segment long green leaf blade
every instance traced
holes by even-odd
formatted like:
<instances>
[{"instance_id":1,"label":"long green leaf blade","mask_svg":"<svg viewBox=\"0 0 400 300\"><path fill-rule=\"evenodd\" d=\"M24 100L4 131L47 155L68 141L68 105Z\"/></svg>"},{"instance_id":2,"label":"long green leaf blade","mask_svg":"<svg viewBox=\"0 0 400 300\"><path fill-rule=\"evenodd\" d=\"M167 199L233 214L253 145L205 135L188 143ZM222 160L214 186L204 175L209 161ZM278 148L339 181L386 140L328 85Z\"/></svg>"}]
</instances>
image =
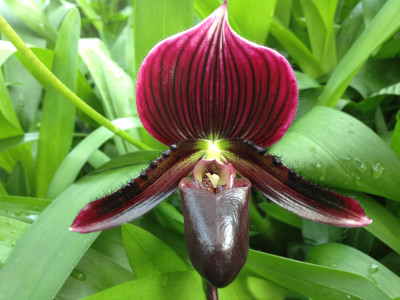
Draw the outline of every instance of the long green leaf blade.
<instances>
[{"instance_id":1,"label":"long green leaf blade","mask_svg":"<svg viewBox=\"0 0 400 300\"><path fill-rule=\"evenodd\" d=\"M388 0L368 25L365 30L354 43L347 53L346 53L333 72L319 99L319 104L333 107L343 94L352 79L374 50L390 37L400 26L400 2L396 0Z\"/></svg>"},{"instance_id":2,"label":"long green leaf blade","mask_svg":"<svg viewBox=\"0 0 400 300\"><path fill-rule=\"evenodd\" d=\"M44 101L39 140L38 155L36 169L36 194L40 197L44 197L51 180L56 170L61 162L68 153L71 147L74 129L74 125L75 107L52 87L48 87ZM68 86L73 92L76 88L78 56L78 42L80 34L80 18L78 10L73 9L65 18L62 24L56 46L52 69L56 76Z\"/></svg>"}]
</instances>

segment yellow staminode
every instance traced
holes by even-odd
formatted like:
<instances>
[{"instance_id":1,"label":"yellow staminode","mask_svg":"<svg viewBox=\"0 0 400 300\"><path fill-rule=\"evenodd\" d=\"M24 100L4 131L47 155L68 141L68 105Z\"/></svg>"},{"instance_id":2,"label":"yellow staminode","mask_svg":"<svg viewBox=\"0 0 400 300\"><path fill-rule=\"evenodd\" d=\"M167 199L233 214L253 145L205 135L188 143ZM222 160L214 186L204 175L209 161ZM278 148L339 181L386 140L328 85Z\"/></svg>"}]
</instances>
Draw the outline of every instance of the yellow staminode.
<instances>
[{"instance_id":1,"label":"yellow staminode","mask_svg":"<svg viewBox=\"0 0 400 300\"><path fill-rule=\"evenodd\" d=\"M209 144L209 148L206 153L206 159L215 159L219 162L221 162L220 157L220 151L216 144L215 143L210 141Z\"/></svg>"}]
</instances>

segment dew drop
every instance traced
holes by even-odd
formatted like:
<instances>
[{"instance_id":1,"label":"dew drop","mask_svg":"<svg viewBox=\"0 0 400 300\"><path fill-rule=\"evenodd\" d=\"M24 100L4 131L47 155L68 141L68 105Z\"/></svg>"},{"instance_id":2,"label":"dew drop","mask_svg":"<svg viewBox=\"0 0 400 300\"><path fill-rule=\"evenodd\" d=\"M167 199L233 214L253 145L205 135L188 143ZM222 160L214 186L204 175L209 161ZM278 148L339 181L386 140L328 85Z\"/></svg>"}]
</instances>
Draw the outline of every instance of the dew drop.
<instances>
[{"instance_id":1,"label":"dew drop","mask_svg":"<svg viewBox=\"0 0 400 300\"><path fill-rule=\"evenodd\" d=\"M322 165L319 163L317 163L316 166L317 169L321 169Z\"/></svg>"},{"instance_id":2,"label":"dew drop","mask_svg":"<svg viewBox=\"0 0 400 300\"><path fill-rule=\"evenodd\" d=\"M355 184L359 186L363 185L362 184L361 178L357 176L356 178L355 176Z\"/></svg>"},{"instance_id":3,"label":"dew drop","mask_svg":"<svg viewBox=\"0 0 400 300\"><path fill-rule=\"evenodd\" d=\"M39 23L39 26L42 30L44 27L44 23L40 22L42 23Z\"/></svg>"},{"instance_id":4,"label":"dew drop","mask_svg":"<svg viewBox=\"0 0 400 300\"><path fill-rule=\"evenodd\" d=\"M86 280L86 276L85 273L77 269L75 269L71 272L71 276L78 280L82 281Z\"/></svg>"},{"instance_id":5,"label":"dew drop","mask_svg":"<svg viewBox=\"0 0 400 300\"><path fill-rule=\"evenodd\" d=\"M355 162L356 166L359 171L359 172L363 173L367 171L368 168L367 167L366 163L360 159L359 158L355 158Z\"/></svg>"},{"instance_id":6,"label":"dew drop","mask_svg":"<svg viewBox=\"0 0 400 300\"><path fill-rule=\"evenodd\" d=\"M349 299L351 299L351 295L347 295L345 296Z\"/></svg>"},{"instance_id":7,"label":"dew drop","mask_svg":"<svg viewBox=\"0 0 400 300\"><path fill-rule=\"evenodd\" d=\"M341 155L340 158L342 160L346 162L349 162L350 160L350 158L349 157L345 155Z\"/></svg>"},{"instance_id":8,"label":"dew drop","mask_svg":"<svg viewBox=\"0 0 400 300\"><path fill-rule=\"evenodd\" d=\"M379 163L374 164L372 167L372 174L374 179L378 179L382 176L384 169L384 168L381 163L377 162Z\"/></svg>"},{"instance_id":9,"label":"dew drop","mask_svg":"<svg viewBox=\"0 0 400 300\"><path fill-rule=\"evenodd\" d=\"M368 268L368 273L370 274L374 274L378 272L379 270L378 264L377 266L375 263L372 263Z\"/></svg>"},{"instance_id":10,"label":"dew drop","mask_svg":"<svg viewBox=\"0 0 400 300\"><path fill-rule=\"evenodd\" d=\"M13 223L12 220L5 220L5 224L10 225L14 224Z\"/></svg>"}]
</instances>

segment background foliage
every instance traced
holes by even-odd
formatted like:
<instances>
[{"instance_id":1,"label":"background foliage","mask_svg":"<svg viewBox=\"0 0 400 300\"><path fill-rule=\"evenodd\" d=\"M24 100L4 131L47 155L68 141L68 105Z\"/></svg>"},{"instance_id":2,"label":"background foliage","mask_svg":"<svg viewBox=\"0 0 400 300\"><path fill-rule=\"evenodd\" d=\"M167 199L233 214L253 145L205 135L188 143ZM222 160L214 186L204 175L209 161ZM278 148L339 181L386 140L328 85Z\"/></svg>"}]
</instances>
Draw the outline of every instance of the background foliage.
<instances>
[{"instance_id":1,"label":"background foliage","mask_svg":"<svg viewBox=\"0 0 400 300\"><path fill-rule=\"evenodd\" d=\"M152 211L131 224L103 232L84 235L69 232L68 228L83 205L100 194L111 191L139 173L164 147L145 132L138 118L135 103L135 78L141 62L153 45L165 37L190 27L204 18L220 5L219 0L134 0L130 1L80 0L74 1L6 0L0 3L0 12L39 59L68 87L106 119L88 117L54 87L54 80L39 70L25 52L18 50L3 36L0 49L0 299L190 299L205 299L203 283L190 264L184 247L183 224L179 195L174 194ZM284 138L269 150L307 178L356 198L374 223L365 228L350 229L333 227L304 220L268 202L258 193L252 195L250 218L251 233L249 258L242 272L232 285L219 291L222 299L400 299L400 294L400 54L400 3L396 0L252 0L228 0L231 26L244 37L279 50L286 55L295 69L300 91L299 106L295 121ZM107 124L107 119L133 137L134 145L98 124Z\"/></svg>"}]
</instances>

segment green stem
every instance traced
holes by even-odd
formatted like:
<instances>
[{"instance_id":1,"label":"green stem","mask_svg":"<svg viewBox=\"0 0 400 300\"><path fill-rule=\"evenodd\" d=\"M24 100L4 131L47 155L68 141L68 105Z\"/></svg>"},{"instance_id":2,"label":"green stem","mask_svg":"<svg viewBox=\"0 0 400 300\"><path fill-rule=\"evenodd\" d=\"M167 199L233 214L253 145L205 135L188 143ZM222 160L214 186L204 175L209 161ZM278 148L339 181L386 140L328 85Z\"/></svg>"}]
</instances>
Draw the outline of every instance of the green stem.
<instances>
[{"instance_id":1,"label":"green stem","mask_svg":"<svg viewBox=\"0 0 400 300\"><path fill-rule=\"evenodd\" d=\"M30 73L34 76L39 78L44 82L48 83L67 99L75 105L80 110L101 125L105 127L123 139L129 142L140 149L146 150L150 150L151 148L145 144L137 140L124 131L114 125L106 118L100 114L88 105L59 80L35 55L6 21L2 15L0 15L0 30L6 37L16 48L21 54L31 65L35 71Z\"/></svg>"}]
</instances>

